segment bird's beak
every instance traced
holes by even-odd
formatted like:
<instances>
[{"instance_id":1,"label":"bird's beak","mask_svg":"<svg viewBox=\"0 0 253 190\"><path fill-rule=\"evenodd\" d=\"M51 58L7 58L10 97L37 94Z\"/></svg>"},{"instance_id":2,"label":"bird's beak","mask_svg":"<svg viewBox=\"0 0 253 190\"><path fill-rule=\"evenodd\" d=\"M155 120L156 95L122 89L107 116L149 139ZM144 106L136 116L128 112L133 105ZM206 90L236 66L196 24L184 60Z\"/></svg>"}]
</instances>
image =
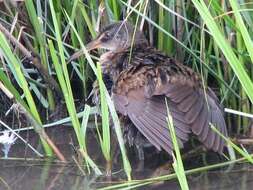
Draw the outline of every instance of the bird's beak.
<instances>
[{"instance_id":1,"label":"bird's beak","mask_svg":"<svg viewBox=\"0 0 253 190\"><path fill-rule=\"evenodd\" d=\"M100 39L96 39L92 41L87 44L86 47L87 51L90 51L94 49L100 48L101 42L100 44Z\"/></svg>"},{"instance_id":2,"label":"bird's beak","mask_svg":"<svg viewBox=\"0 0 253 190\"><path fill-rule=\"evenodd\" d=\"M101 44L99 39L96 39L92 41L86 45L86 50L89 51L90 51L94 49L100 48L100 44ZM82 49L76 52L71 56L70 57L67 62L68 63L78 58L84 54L84 52Z\"/></svg>"}]
</instances>

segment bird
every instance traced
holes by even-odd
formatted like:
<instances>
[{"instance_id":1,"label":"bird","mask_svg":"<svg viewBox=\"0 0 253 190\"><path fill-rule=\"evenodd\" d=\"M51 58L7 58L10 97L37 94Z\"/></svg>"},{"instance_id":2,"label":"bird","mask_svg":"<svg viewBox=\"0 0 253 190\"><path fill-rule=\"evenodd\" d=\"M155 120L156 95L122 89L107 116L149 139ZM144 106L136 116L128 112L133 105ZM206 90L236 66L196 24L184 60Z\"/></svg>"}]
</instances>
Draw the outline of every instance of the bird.
<instances>
[{"instance_id":1,"label":"bird","mask_svg":"<svg viewBox=\"0 0 253 190\"><path fill-rule=\"evenodd\" d=\"M211 129L210 124L211 122L221 134L227 138L228 134L222 108L217 97L211 88L204 86L200 75L182 63L158 50L154 47L150 46L143 32L137 29L129 21L123 20L111 24L102 29L98 36L85 46L88 51L96 49L105 49L106 51L101 55L99 60L104 76L110 79L110 93L117 112L124 117L131 123L130 128L134 128L147 141L159 151L163 150L172 156L173 152L173 144L167 121L168 114L167 110L167 106L172 117L178 143L181 149L193 133L197 138L206 148L222 154L225 146L225 140L218 134ZM82 54L80 50L72 56L71 61Z\"/></svg>"}]
</instances>

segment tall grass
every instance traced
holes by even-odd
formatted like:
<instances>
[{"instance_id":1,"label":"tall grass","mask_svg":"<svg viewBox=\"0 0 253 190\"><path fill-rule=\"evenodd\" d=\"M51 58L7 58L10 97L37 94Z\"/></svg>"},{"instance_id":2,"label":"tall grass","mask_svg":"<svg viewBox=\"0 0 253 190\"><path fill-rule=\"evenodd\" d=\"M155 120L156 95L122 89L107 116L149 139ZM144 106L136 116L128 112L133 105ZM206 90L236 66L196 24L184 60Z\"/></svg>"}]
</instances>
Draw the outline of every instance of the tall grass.
<instances>
[{"instance_id":1,"label":"tall grass","mask_svg":"<svg viewBox=\"0 0 253 190\"><path fill-rule=\"evenodd\" d=\"M167 121L169 130L171 139L173 144L173 147L175 151L175 155L174 153L172 154L173 158L173 163L172 165L177 176L177 178L179 182L180 186L182 190L189 190L189 189L185 173L182 159L179 148L179 143L178 145L175 129L173 123L173 119L169 110L168 104L165 98L167 110L167 116L168 114Z\"/></svg>"},{"instance_id":2,"label":"tall grass","mask_svg":"<svg viewBox=\"0 0 253 190\"><path fill-rule=\"evenodd\" d=\"M110 164L112 160L111 137L111 131L109 127L109 114L112 119L122 156L126 174L131 180L131 167L129 163L123 141L119 118L102 80L100 71L94 62L98 59L86 52L85 44L96 37L98 26L102 27L109 23L126 18L137 26L141 25L151 44L172 57L176 57L201 74L205 84L215 88L225 107L252 114L253 108L253 85L252 81L253 75L253 44L252 40L253 16L253 4L247 1L212 1L194 0L190 1L178 0L133 1L129 0L113 0L105 1L89 0L86 4L79 0L63 1L58 0L40 1L25 0L21 5L24 11L19 13L18 24L12 26L14 16L20 9L7 3L8 9L0 10L0 21L7 29L14 28L13 36L17 39L23 24L28 29L22 32L22 42L28 50L39 56L42 64L50 75L56 79L61 89L70 120L75 131L81 152L86 162L98 174L103 173L89 155L85 140L88 119L92 114L87 106L82 117L83 121L81 125L72 89L76 85L71 82L74 76L82 85L78 87L81 93L78 98L83 100L87 98L91 90L92 82L98 78L101 98L101 112L102 120L100 132L100 146L106 161ZM0 80L13 94L16 100L26 108L34 119L41 125L48 121L39 114L38 109L51 113L57 106L58 97L54 96L55 90L47 86L42 88L41 82L32 83L30 71L22 60L23 56L20 51L13 51L7 37L0 33L0 49L5 61L0 63ZM229 134L234 135L245 135L250 129L250 119L243 117L231 117L226 118L229 128ZM82 48L85 55L74 62L67 64L66 59L76 50ZM47 143L43 142L47 154L51 156L51 151ZM9 74L17 81L18 85L8 78ZM35 74L40 77L38 69ZM247 153L241 155L248 157Z\"/></svg>"}]
</instances>

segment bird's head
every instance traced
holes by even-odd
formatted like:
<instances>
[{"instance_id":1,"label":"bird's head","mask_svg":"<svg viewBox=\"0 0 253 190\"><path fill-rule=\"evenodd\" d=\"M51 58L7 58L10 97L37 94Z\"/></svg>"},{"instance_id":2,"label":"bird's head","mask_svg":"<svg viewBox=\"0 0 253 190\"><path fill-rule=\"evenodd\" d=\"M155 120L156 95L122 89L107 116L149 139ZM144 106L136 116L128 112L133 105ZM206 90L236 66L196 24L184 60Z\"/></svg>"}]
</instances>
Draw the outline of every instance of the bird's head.
<instances>
[{"instance_id":1,"label":"bird's head","mask_svg":"<svg viewBox=\"0 0 253 190\"><path fill-rule=\"evenodd\" d=\"M125 21L120 21L107 26L102 30L96 39L92 41L87 45L87 49L90 50L94 49L99 48L105 49L111 51L121 51L131 47L132 43L134 44L132 45L137 45L145 43L147 43L147 41L144 35L137 28L135 32L135 30L134 26L129 23Z\"/></svg>"},{"instance_id":2,"label":"bird's head","mask_svg":"<svg viewBox=\"0 0 253 190\"><path fill-rule=\"evenodd\" d=\"M147 41L145 37L142 32L137 29L135 30L134 26L129 23L126 21L120 21L115 23L114 23L107 26L103 29L97 37L97 38L92 41L86 45L86 49L89 51L95 49L105 49L113 53L121 52L128 49L132 45L134 46L143 44L147 44ZM80 51L72 55L70 59L72 60L77 58L81 55L84 54Z\"/></svg>"}]
</instances>

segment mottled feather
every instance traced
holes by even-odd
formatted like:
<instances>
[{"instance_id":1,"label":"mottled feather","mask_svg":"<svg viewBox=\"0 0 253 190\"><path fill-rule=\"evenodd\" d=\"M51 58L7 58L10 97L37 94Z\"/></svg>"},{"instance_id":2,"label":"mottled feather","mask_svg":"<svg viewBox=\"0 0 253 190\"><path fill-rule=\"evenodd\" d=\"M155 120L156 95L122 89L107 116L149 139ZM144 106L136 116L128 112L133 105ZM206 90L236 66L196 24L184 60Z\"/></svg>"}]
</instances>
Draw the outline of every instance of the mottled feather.
<instances>
[{"instance_id":1,"label":"mottled feather","mask_svg":"<svg viewBox=\"0 0 253 190\"><path fill-rule=\"evenodd\" d=\"M221 132L226 136L227 135L225 123L221 109L217 101L216 95L209 89L204 89L199 77L190 69L177 62L173 61L156 50L150 48L148 55L141 50L133 52L131 59L131 64L125 69L121 71L113 87L113 98L117 110L121 113L129 117L142 134L157 148L166 150L170 154L172 150L171 137L167 125L167 111L165 102L165 98L167 98L168 105L172 115L174 122L175 129L178 140L181 145L189 139L189 133L193 132L206 147L218 152L222 152L225 142L215 132L211 130L209 123L213 123L217 128Z\"/></svg>"}]
</instances>

